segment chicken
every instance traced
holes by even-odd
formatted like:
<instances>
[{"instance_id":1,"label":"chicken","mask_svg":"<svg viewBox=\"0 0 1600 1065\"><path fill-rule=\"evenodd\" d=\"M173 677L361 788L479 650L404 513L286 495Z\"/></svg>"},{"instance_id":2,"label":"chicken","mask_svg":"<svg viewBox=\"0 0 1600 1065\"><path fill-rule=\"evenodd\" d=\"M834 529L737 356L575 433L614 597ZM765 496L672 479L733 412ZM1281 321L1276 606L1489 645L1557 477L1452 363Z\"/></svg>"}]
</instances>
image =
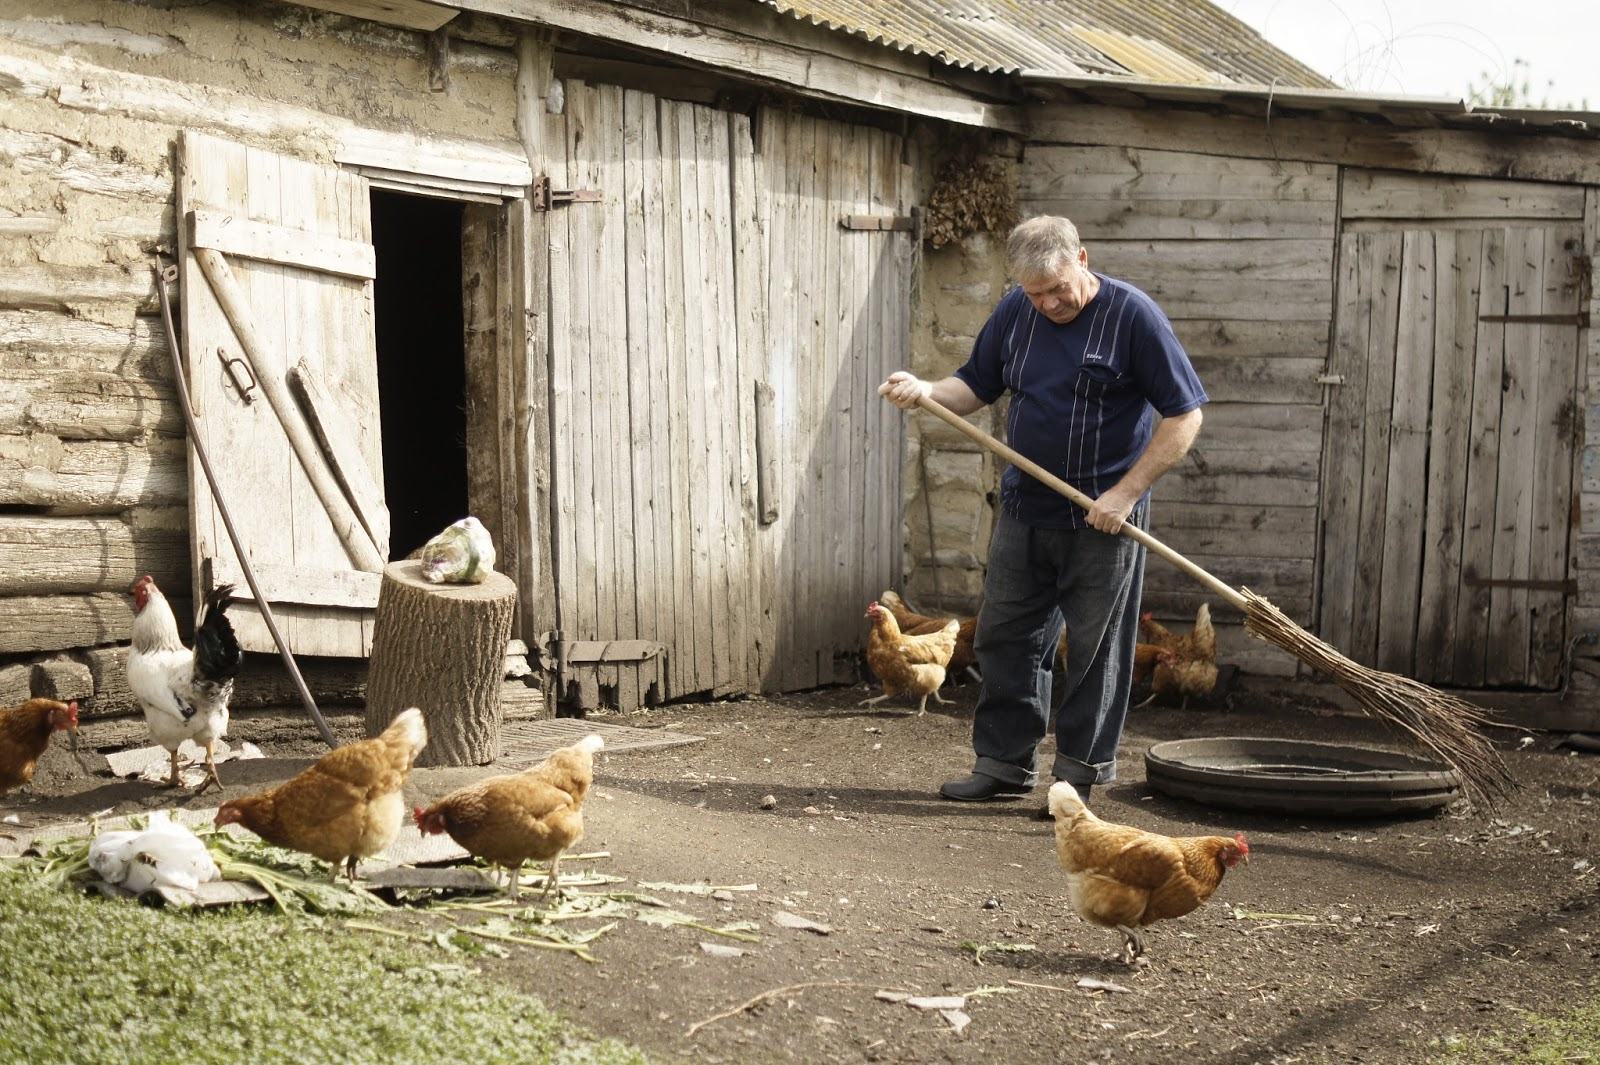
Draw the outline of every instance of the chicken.
<instances>
[{"instance_id":1,"label":"chicken","mask_svg":"<svg viewBox=\"0 0 1600 1065\"><path fill-rule=\"evenodd\" d=\"M214 759L215 743L225 735L228 726L230 697L244 656L225 612L231 600L232 585L219 585L205 597L204 616L196 628L192 652L181 643L175 616L167 600L148 574L132 585L135 613L127 671L128 686L141 705L152 739L171 753L170 787L180 785L178 748L186 738L205 749L207 775L196 794L213 785L221 787Z\"/></svg>"},{"instance_id":2,"label":"chicken","mask_svg":"<svg viewBox=\"0 0 1600 1065\"><path fill-rule=\"evenodd\" d=\"M911 635L926 635L940 631L948 619L928 616L914 612L900 596L891 590L887 590L879 597L879 602L892 613L902 632ZM956 647L947 668L952 671L967 668L976 664L974 645L977 617L958 618L959 624ZM1148 678L1155 666L1158 646L1139 642L1136 646L1134 680L1141 683ZM1067 632L1064 628L1058 642L1056 667L1061 672L1065 671L1069 645Z\"/></svg>"},{"instance_id":3,"label":"chicken","mask_svg":"<svg viewBox=\"0 0 1600 1065\"><path fill-rule=\"evenodd\" d=\"M38 761L48 746L53 732L65 730L77 731L78 726L78 707L76 702L64 703L50 699L34 698L0 714L0 797L29 783L34 776Z\"/></svg>"},{"instance_id":4,"label":"chicken","mask_svg":"<svg viewBox=\"0 0 1600 1065\"><path fill-rule=\"evenodd\" d=\"M1186 709L1190 697L1205 697L1214 690L1218 677L1215 631L1211 621L1208 604L1202 603L1197 611L1193 629L1189 633L1176 634L1162 626L1148 612L1140 617L1141 634L1156 647L1151 677L1152 693L1147 703L1159 695L1178 695Z\"/></svg>"},{"instance_id":5,"label":"chicken","mask_svg":"<svg viewBox=\"0 0 1600 1065\"><path fill-rule=\"evenodd\" d=\"M891 590L885 590L877 601L892 614L901 632L910 635L927 635L941 631L950 619L946 617L933 617L914 612L898 594ZM955 647L946 670L955 671L973 666L976 662L973 644L976 626L976 617L957 619L959 623Z\"/></svg>"},{"instance_id":6,"label":"chicken","mask_svg":"<svg viewBox=\"0 0 1600 1065\"><path fill-rule=\"evenodd\" d=\"M1126 940L1122 956L1129 965L1138 964L1146 949L1139 929L1157 921L1181 917L1199 907L1216 891L1226 871L1242 860L1248 863L1250 847L1242 833L1227 837L1170 837L1102 821L1088 809L1070 782L1056 782L1048 792L1048 808L1055 821L1057 858L1068 876L1070 901L1075 911L1089 923L1121 932Z\"/></svg>"},{"instance_id":7,"label":"chicken","mask_svg":"<svg viewBox=\"0 0 1600 1065\"><path fill-rule=\"evenodd\" d=\"M605 746L602 736L592 733L570 746L555 751L537 765L520 773L492 776L451 793L428 808L416 807L413 815L422 834L446 833L472 855L510 870L508 890L516 898L521 867L526 861L548 861L550 865L541 898L558 889L560 855L583 836L582 806L593 779L593 755Z\"/></svg>"},{"instance_id":8,"label":"chicken","mask_svg":"<svg viewBox=\"0 0 1600 1065\"><path fill-rule=\"evenodd\" d=\"M426 729L420 709L403 710L379 736L340 747L285 783L266 792L222 803L214 819L217 826L238 823L270 843L307 853L338 866L342 863L349 878L355 880L358 861L383 851L398 837L406 812L402 789L416 757L426 744Z\"/></svg>"},{"instance_id":9,"label":"chicken","mask_svg":"<svg viewBox=\"0 0 1600 1065\"><path fill-rule=\"evenodd\" d=\"M900 695L920 696L917 714L923 715L929 694L940 703L946 702L938 694L956 645L960 622L952 617L936 632L919 635L903 635L892 613L875 600L867 608L866 617L873 622L868 642L867 663L883 687L883 695L863 700L861 705L874 705L888 698Z\"/></svg>"}]
</instances>

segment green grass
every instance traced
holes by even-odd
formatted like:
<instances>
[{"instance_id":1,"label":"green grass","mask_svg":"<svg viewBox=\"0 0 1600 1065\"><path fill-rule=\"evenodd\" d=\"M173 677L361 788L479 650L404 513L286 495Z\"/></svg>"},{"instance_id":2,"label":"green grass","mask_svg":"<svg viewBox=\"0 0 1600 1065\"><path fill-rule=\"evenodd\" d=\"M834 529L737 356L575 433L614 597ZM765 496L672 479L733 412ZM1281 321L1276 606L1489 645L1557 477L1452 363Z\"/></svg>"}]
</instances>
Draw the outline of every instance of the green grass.
<instances>
[{"instance_id":1,"label":"green grass","mask_svg":"<svg viewBox=\"0 0 1600 1065\"><path fill-rule=\"evenodd\" d=\"M494 986L444 952L341 928L338 923L291 918L257 909L185 913L87 897L34 884L22 873L0 873L0 1062L199 1064L217 1062L297 1065L443 1062L644 1065L643 1055L618 1043L588 1041L535 1000Z\"/></svg>"},{"instance_id":2,"label":"green grass","mask_svg":"<svg viewBox=\"0 0 1600 1065\"><path fill-rule=\"evenodd\" d=\"M1591 993L1588 1003L1554 1017L1530 1013L1521 1015L1521 1024L1517 1029L1460 1037L1451 1041L1439 1061L1451 1065L1577 1065L1600 1064L1600 998Z\"/></svg>"}]
</instances>

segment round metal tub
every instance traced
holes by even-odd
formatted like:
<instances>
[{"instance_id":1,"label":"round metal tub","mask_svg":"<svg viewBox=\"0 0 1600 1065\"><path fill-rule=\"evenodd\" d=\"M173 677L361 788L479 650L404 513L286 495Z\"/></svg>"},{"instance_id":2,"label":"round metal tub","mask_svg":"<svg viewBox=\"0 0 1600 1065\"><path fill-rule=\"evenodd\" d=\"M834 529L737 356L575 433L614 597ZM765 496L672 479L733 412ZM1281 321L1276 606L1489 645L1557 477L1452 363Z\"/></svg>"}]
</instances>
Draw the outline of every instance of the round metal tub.
<instances>
[{"instance_id":1,"label":"round metal tub","mask_svg":"<svg viewBox=\"0 0 1600 1065\"><path fill-rule=\"evenodd\" d=\"M1461 777L1447 767L1410 754L1379 748L1270 738L1220 737L1162 742L1151 747L1144 757L1149 785L1164 794L1208 804L1256 811L1333 816L1373 816L1433 809L1445 806L1460 793Z\"/></svg>"}]
</instances>

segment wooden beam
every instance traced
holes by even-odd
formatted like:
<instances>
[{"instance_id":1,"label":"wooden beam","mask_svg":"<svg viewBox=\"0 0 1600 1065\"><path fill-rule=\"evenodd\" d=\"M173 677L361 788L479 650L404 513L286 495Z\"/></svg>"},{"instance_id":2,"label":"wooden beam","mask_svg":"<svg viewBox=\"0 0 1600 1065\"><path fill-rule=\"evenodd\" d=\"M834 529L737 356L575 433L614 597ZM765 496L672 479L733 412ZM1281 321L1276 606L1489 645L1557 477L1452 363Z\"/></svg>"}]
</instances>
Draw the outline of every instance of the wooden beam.
<instances>
[{"instance_id":1,"label":"wooden beam","mask_svg":"<svg viewBox=\"0 0 1600 1065\"><path fill-rule=\"evenodd\" d=\"M167 519L157 523L129 522L118 516L48 517L29 514L0 514L0 595L80 594L98 592L124 593L138 576L148 573L156 578L158 585L175 589L184 585L189 575L186 514L180 507L156 511Z\"/></svg>"},{"instance_id":2,"label":"wooden beam","mask_svg":"<svg viewBox=\"0 0 1600 1065\"><path fill-rule=\"evenodd\" d=\"M186 215L190 245L196 248L209 248L246 258L362 280L374 279L376 275L375 248L370 244L327 236L319 236L289 227L256 221L222 212L195 210Z\"/></svg>"},{"instance_id":3,"label":"wooden beam","mask_svg":"<svg viewBox=\"0 0 1600 1065\"><path fill-rule=\"evenodd\" d=\"M785 85L810 96L846 101L889 110L907 112L966 125L1016 131L1018 126L1007 110L932 81L870 67L833 55L760 39L683 19L595 0L473 0L462 5L465 9L505 16L595 38L671 54L679 58Z\"/></svg>"},{"instance_id":4,"label":"wooden beam","mask_svg":"<svg viewBox=\"0 0 1600 1065\"><path fill-rule=\"evenodd\" d=\"M512 321L521 327L511 331L510 345L516 418L516 440L522 444L516 455L515 476L520 602L520 634L530 643L557 627L551 461L550 254L549 212L533 211L525 198L511 206ZM548 175L551 151L565 152L565 145L546 145L545 138L553 60L553 34L545 29L525 30L517 41L516 124L525 155L536 172Z\"/></svg>"},{"instance_id":5,"label":"wooden beam","mask_svg":"<svg viewBox=\"0 0 1600 1065\"><path fill-rule=\"evenodd\" d=\"M127 594L106 592L83 595L61 595L0 597L0 655L92 646L127 639L132 620L131 600ZM180 604L173 603L175 612L181 612Z\"/></svg>"},{"instance_id":6,"label":"wooden beam","mask_svg":"<svg viewBox=\"0 0 1600 1065\"><path fill-rule=\"evenodd\" d=\"M390 542L390 515L385 504L382 486L369 468L356 441L349 435L349 421L339 418L337 407L302 360L289 370L288 381L337 478L344 489L358 517L375 544L381 548Z\"/></svg>"},{"instance_id":7,"label":"wooden beam","mask_svg":"<svg viewBox=\"0 0 1600 1065\"><path fill-rule=\"evenodd\" d=\"M459 15L459 9L420 0L294 0L299 6L357 17L374 22L427 32L433 32Z\"/></svg>"},{"instance_id":8,"label":"wooden beam","mask_svg":"<svg viewBox=\"0 0 1600 1065\"><path fill-rule=\"evenodd\" d=\"M312 570L307 567L253 562L252 569L262 593L275 608L281 603L372 610L377 606L381 580L381 574L350 570ZM241 601L254 602L254 597L237 564L232 559L202 559L208 587L230 582L236 586L234 596Z\"/></svg>"},{"instance_id":9,"label":"wooden beam","mask_svg":"<svg viewBox=\"0 0 1600 1065\"><path fill-rule=\"evenodd\" d=\"M264 358L251 310L224 256L214 249L197 248L193 251L244 352L250 360L258 382L338 536L358 569L381 573L384 563L381 553L359 521L335 480L282 381L275 376L261 372L260 367L269 364Z\"/></svg>"},{"instance_id":10,"label":"wooden beam","mask_svg":"<svg viewBox=\"0 0 1600 1065\"><path fill-rule=\"evenodd\" d=\"M1600 185L1600 140L1499 134L1448 129L1402 129L1371 123L1340 123L1308 118L1254 118L1212 115L1203 111L1157 108L1125 109L1086 105L1041 105L1029 111L1030 142L1162 149L1223 156L1317 162L1417 172Z\"/></svg>"}]
</instances>

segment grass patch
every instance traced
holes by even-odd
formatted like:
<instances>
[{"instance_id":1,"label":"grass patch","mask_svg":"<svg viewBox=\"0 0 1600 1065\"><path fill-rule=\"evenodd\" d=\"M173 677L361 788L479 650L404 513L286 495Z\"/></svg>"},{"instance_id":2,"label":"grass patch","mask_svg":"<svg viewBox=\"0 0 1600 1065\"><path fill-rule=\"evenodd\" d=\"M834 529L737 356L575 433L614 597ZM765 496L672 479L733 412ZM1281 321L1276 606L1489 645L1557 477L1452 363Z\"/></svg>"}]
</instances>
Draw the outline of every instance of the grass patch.
<instances>
[{"instance_id":1,"label":"grass patch","mask_svg":"<svg viewBox=\"0 0 1600 1065\"><path fill-rule=\"evenodd\" d=\"M1438 1060L1449 1065L1504 1065L1515 1062L1521 1065L1583 1065L1588 1062L1600 1065L1600 998L1591 997L1587 1004L1554 1017L1531 1013L1522 1014L1523 1028L1518 1031L1497 1031L1456 1038L1447 1042L1447 1050Z\"/></svg>"},{"instance_id":2,"label":"grass patch","mask_svg":"<svg viewBox=\"0 0 1600 1065\"><path fill-rule=\"evenodd\" d=\"M267 1065L456 1061L614 1065L645 1065L643 1055L614 1041L587 1041L535 999L496 987L443 954L397 940L351 932L338 925L251 909L184 913L51 890L15 873L0 873L0 1062L125 1063L154 1065L249 1062Z\"/></svg>"}]
</instances>

